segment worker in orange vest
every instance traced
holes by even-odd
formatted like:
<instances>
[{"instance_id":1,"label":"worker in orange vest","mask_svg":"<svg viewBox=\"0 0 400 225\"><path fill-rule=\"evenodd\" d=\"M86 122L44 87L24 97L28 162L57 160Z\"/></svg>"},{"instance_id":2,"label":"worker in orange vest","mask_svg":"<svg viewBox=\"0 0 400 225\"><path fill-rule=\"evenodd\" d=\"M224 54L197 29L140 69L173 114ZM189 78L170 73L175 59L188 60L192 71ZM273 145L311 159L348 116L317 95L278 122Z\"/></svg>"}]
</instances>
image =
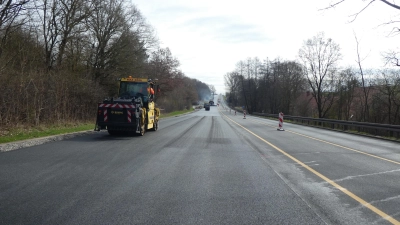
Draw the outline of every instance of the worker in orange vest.
<instances>
[{"instance_id":1,"label":"worker in orange vest","mask_svg":"<svg viewBox=\"0 0 400 225\"><path fill-rule=\"evenodd\" d=\"M149 94L152 95L154 95L154 89L153 88L149 86L147 89Z\"/></svg>"},{"instance_id":2,"label":"worker in orange vest","mask_svg":"<svg viewBox=\"0 0 400 225\"><path fill-rule=\"evenodd\" d=\"M154 97L154 89L150 86L148 86L147 90L149 95L150 101L152 101Z\"/></svg>"}]
</instances>

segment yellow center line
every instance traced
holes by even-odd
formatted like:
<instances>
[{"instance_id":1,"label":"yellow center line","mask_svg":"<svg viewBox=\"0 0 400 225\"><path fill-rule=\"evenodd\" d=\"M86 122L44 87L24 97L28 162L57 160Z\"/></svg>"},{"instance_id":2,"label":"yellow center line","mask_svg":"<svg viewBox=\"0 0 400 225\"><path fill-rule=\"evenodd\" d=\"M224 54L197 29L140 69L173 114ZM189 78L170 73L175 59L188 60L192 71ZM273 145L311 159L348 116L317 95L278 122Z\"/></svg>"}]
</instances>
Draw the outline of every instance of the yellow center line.
<instances>
[{"instance_id":1,"label":"yellow center line","mask_svg":"<svg viewBox=\"0 0 400 225\"><path fill-rule=\"evenodd\" d=\"M335 182L331 180L294 157L284 151L266 140L262 138L256 134L233 120L227 116L228 115L223 114L225 117L251 134L253 135L273 148L289 158L303 167L314 174L333 186L347 195L358 202L365 207L369 209L380 216L384 219L392 223L393 224L400 225L400 222L382 211L351 192L346 189Z\"/></svg>"}]
</instances>

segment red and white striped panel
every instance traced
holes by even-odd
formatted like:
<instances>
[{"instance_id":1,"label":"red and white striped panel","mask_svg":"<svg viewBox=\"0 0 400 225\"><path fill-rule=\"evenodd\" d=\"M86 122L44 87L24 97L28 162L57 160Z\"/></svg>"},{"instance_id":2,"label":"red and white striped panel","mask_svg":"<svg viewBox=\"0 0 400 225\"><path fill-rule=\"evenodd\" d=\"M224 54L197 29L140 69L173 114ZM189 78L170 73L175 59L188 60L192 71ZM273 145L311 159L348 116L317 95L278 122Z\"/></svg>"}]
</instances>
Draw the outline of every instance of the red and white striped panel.
<instances>
[{"instance_id":1,"label":"red and white striped panel","mask_svg":"<svg viewBox=\"0 0 400 225\"><path fill-rule=\"evenodd\" d=\"M108 120L107 110L104 110L104 122L107 122Z\"/></svg>"},{"instance_id":2,"label":"red and white striped panel","mask_svg":"<svg viewBox=\"0 0 400 225\"><path fill-rule=\"evenodd\" d=\"M129 110L127 110L127 114L128 122L131 122L131 111Z\"/></svg>"},{"instance_id":3,"label":"red and white striped panel","mask_svg":"<svg viewBox=\"0 0 400 225\"><path fill-rule=\"evenodd\" d=\"M131 104L121 104L117 103L113 104L109 104L99 103L98 107L101 108L135 108L135 105Z\"/></svg>"}]
</instances>

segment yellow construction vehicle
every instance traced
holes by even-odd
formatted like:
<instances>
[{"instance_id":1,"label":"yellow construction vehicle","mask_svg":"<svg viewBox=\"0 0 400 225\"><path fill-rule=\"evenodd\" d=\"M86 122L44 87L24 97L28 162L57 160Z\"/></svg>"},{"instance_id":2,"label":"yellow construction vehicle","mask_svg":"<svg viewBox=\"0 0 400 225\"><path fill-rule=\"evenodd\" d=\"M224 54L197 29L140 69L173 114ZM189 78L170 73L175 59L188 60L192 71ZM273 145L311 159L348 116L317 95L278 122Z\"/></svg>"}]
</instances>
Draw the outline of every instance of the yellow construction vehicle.
<instances>
[{"instance_id":1,"label":"yellow construction vehicle","mask_svg":"<svg viewBox=\"0 0 400 225\"><path fill-rule=\"evenodd\" d=\"M110 135L115 135L123 133L128 133L137 134L143 136L147 130L151 130L155 131L158 129L158 125L160 114L160 109L155 107L155 94L160 92L160 87L156 84L157 80L146 79L142 78L134 78L130 76L128 77L119 79L119 92L118 97L104 100L102 103L98 103L97 118L95 128L96 131L98 131L106 129Z\"/></svg>"}]
</instances>

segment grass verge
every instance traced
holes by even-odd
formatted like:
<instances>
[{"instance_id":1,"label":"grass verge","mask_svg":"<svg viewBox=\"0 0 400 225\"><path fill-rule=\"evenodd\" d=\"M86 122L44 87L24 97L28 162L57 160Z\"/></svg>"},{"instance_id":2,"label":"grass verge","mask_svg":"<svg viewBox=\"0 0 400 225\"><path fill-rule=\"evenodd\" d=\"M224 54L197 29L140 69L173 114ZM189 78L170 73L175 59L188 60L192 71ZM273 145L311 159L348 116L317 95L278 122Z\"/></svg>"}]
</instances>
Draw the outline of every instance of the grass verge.
<instances>
[{"instance_id":1,"label":"grass verge","mask_svg":"<svg viewBox=\"0 0 400 225\"><path fill-rule=\"evenodd\" d=\"M0 144L5 143L24 140L36 138L49 136L61 134L70 133L81 131L92 130L94 129L94 123L80 123L76 124L72 124L52 125L43 125L36 127L16 127L10 128L4 131L0 135Z\"/></svg>"},{"instance_id":2,"label":"grass verge","mask_svg":"<svg viewBox=\"0 0 400 225\"><path fill-rule=\"evenodd\" d=\"M183 114L194 111L194 109L187 109L189 110L176 111L164 114L161 112L160 118L164 118L168 117L175 116Z\"/></svg>"},{"instance_id":3,"label":"grass verge","mask_svg":"<svg viewBox=\"0 0 400 225\"><path fill-rule=\"evenodd\" d=\"M95 125L94 123L69 123L57 125L42 125L35 127L14 126L1 131L0 132L0 144L18 141L36 138L69 133L77 132L82 131L93 130ZM177 111L164 114L162 112L160 118L164 118L179 115L193 111L193 108L188 110Z\"/></svg>"}]
</instances>

